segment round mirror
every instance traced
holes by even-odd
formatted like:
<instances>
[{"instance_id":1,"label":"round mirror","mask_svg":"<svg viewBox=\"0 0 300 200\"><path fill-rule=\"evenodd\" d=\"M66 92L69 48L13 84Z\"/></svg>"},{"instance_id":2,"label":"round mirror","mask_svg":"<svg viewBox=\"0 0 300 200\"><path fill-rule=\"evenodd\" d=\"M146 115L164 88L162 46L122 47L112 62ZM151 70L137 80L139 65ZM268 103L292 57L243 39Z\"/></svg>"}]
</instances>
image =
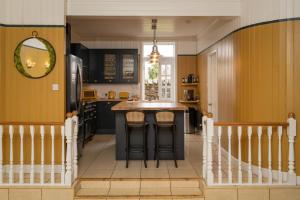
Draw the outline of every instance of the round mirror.
<instances>
[{"instance_id":1,"label":"round mirror","mask_svg":"<svg viewBox=\"0 0 300 200\"><path fill-rule=\"evenodd\" d=\"M56 58L55 51L52 45L46 40L42 38L37 37L37 33L33 37L26 39L20 43L18 45L15 51L14 56L14 60L17 70L22 74L27 77L32 78L40 78L47 75L51 72L55 65Z\"/></svg>"}]
</instances>

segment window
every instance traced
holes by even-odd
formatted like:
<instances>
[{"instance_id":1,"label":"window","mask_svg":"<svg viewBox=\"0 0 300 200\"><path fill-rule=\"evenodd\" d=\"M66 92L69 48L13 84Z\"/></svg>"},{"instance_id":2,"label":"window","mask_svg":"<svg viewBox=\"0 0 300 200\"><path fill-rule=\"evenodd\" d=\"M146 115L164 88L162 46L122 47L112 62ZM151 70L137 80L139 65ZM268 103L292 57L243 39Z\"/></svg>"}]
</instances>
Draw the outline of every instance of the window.
<instances>
[{"instance_id":1,"label":"window","mask_svg":"<svg viewBox=\"0 0 300 200\"><path fill-rule=\"evenodd\" d=\"M175 84L176 86L175 79L175 43L158 43L158 49L161 55L160 59L159 64L150 64L149 60L149 56L152 50L152 43L143 43L143 71L142 92L143 96L142 96L144 100L162 100L175 101Z\"/></svg>"}]
</instances>

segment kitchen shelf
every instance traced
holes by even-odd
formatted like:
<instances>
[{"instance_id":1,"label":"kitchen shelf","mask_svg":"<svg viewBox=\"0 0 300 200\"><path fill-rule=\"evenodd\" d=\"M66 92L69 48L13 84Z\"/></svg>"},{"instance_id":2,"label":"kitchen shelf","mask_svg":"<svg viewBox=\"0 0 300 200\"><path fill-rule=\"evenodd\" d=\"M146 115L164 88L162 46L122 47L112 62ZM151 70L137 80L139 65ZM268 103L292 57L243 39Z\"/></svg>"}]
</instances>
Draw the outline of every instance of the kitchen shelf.
<instances>
[{"instance_id":1,"label":"kitchen shelf","mask_svg":"<svg viewBox=\"0 0 300 200\"><path fill-rule=\"evenodd\" d=\"M185 86L198 86L198 83L183 83L180 85Z\"/></svg>"},{"instance_id":2,"label":"kitchen shelf","mask_svg":"<svg viewBox=\"0 0 300 200\"><path fill-rule=\"evenodd\" d=\"M194 104L199 103L199 100L192 101L180 100L178 101L181 103L187 103Z\"/></svg>"}]
</instances>

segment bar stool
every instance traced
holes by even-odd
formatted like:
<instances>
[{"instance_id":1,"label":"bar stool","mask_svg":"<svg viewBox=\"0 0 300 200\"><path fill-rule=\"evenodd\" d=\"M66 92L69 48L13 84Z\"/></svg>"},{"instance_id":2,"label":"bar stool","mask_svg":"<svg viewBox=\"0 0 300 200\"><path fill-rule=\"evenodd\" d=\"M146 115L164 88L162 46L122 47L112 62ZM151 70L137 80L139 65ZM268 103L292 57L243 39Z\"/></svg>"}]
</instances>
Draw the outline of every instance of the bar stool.
<instances>
[{"instance_id":1,"label":"bar stool","mask_svg":"<svg viewBox=\"0 0 300 200\"><path fill-rule=\"evenodd\" d=\"M128 168L129 153L132 152L143 152L144 165L146 169L147 167L147 157L148 152L147 141L147 131L149 124L145 121L146 116L144 112L142 111L129 111L125 113L125 124L126 142L125 146L126 156L126 168ZM142 129L143 144L141 145L131 145L130 142L131 135L132 131L132 129Z\"/></svg>"},{"instance_id":2,"label":"bar stool","mask_svg":"<svg viewBox=\"0 0 300 200\"><path fill-rule=\"evenodd\" d=\"M176 130L175 117L175 113L172 111L157 111L155 114L155 121L154 125L155 133L155 159L157 160L157 164L156 166L158 169L159 165L159 153L162 152L172 152L175 165L176 169L178 167L177 164L177 159L176 140ZM161 128L167 128L171 129L172 139L172 144L170 145L160 145L159 137Z\"/></svg>"}]
</instances>

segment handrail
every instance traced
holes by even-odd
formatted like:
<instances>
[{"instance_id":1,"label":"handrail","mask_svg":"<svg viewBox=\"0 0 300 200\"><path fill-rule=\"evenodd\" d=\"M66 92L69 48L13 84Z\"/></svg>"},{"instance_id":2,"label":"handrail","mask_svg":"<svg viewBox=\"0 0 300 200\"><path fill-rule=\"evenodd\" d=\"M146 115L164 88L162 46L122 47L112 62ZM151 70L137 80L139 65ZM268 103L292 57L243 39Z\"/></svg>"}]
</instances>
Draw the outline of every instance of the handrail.
<instances>
[{"instance_id":1,"label":"handrail","mask_svg":"<svg viewBox=\"0 0 300 200\"><path fill-rule=\"evenodd\" d=\"M280 126L287 127L289 124L286 122L227 122L221 121L219 122L214 122L214 125L217 126Z\"/></svg>"},{"instance_id":2,"label":"handrail","mask_svg":"<svg viewBox=\"0 0 300 200\"><path fill-rule=\"evenodd\" d=\"M0 125L42 125L46 126L55 125L64 125L65 122L24 122L10 121L12 122L4 121L0 121ZM78 114L77 111L72 111L74 112L70 112L66 113L66 118L70 118L77 115Z\"/></svg>"},{"instance_id":3,"label":"handrail","mask_svg":"<svg viewBox=\"0 0 300 200\"><path fill-rule=\"evenodd\" d=\"M51 125L64 125L64 122L12 122L2 121L4 122L0 122L0 125L46 125L44 126Z\"/></svg>"}]
</instances>

